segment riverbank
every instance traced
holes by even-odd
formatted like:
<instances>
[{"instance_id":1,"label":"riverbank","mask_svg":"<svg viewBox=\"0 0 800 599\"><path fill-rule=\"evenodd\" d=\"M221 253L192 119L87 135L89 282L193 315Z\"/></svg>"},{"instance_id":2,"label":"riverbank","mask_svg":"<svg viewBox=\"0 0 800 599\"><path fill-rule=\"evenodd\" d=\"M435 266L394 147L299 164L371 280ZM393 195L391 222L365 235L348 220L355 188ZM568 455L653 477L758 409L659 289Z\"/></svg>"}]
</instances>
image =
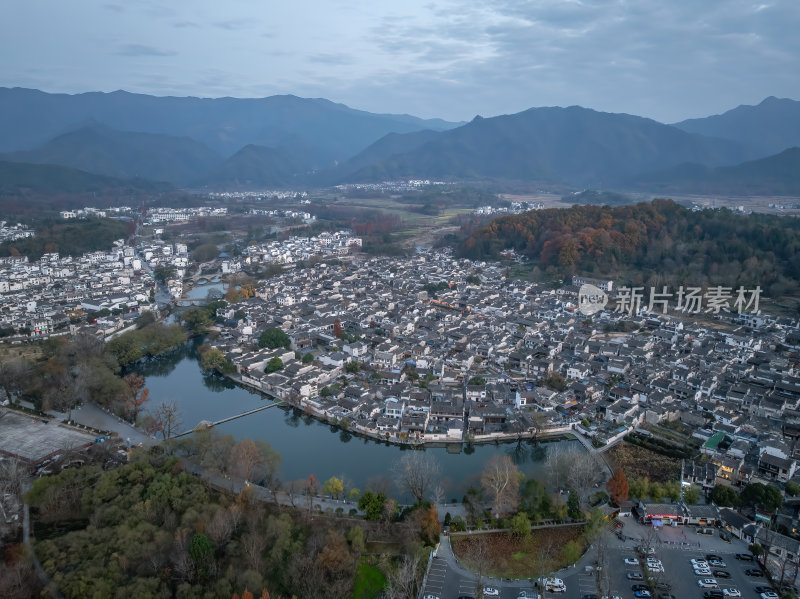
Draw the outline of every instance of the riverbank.
<instances>
[{"instance_id":1,"label":"riverbank","mask_svg":"<svg viewBox=\"0 0 800 599\"><path fill-rule=\"evenodd\" d=\"M281 398L246 380L239 374L220 375L249 391L254 391L274 402L297 409L323 423L334 426L355 435L373 440L403 447L433 447L475 445L510 443L524 441L555 440L565 438L576 438L574 432L575 422L539 431L528 431L516 433L494 433L483 435L470 434L465 437L464 432L459 436L424 433L403 437L404 433L375 430L351 421L343 426L343 420L318 407L317 402L305 398L295 401L288 398Z\"/></svg>"}]
</instances>

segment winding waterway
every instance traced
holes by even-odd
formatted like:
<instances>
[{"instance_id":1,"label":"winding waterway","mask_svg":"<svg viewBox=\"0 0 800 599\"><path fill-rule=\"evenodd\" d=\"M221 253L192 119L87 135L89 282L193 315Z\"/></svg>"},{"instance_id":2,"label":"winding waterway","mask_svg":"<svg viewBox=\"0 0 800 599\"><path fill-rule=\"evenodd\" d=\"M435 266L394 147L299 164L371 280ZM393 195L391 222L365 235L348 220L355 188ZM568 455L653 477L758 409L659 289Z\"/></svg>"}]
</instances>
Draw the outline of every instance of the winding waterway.
<instances>
[{"instance_id":1,"label":"winding waterway","mask_svg":"<svg viewBox=\"0 0 800 599\"><path fill-rule=\"evenodd\" d=\"M401 453L409 449L355 436L344 430L319 422L297 410L282 407L263 411L220 425L218 431L238 439L248 438L267 442L282 455L280 478L285 481L304 479L313 473L321 482L332 476L343 477L349 486L360 488L386 488L394 493L398 492L391 484L391 472ZM136 372L145 376L151 399L151 409L165 401L174 400L178 404L182 421L181 430L189 430L202 420L217 421L255 408L270 400L257 393L246 390L225 379L204 375L198 364L195 341L167 357L139 365ZM442 469L442 483L446 492L446 499L460 499L468 487L479 486L480 473L486 461L496 454L508 454L527 476L544 480L543 462L548 450L556 444L565 444L570 450L584 451L579 442L572 440L560 440L551 442L492 445L464 446L459 454L445 448L428 448L424 450L434 454Z\"/></svg>"}]
</instances>

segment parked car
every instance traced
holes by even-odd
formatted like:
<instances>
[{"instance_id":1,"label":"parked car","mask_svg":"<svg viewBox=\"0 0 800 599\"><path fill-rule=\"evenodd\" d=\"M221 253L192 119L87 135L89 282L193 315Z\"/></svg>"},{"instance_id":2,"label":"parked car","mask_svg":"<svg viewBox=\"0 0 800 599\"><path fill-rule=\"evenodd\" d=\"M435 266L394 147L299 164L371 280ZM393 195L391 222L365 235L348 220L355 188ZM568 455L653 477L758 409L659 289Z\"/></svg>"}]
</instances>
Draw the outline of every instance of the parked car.
<instances>
[{"instance_id":1,"label":"parked car","mask_svg":"<svg viewBox=\"0 0 800 599\"><path fill-rule=\"evenodd\" d=\"M690 561L691 564L696 567L708 567L708 561L700 558L692 558Z\"/></svg>"},{"instance_id":2,"label":"parked car","mask_svg":"<svg viewBox=\"0 0 800 599\"><path fill-rule=\"evenodd\" d=\"M634 597L641 599L648 599L652 597L651 591L647 590L639 590L634 593Z\"/></svg>"},{"instance_id":3,"label":"parked car","mask_svg":"<svg viewBox=\"0 0 800 599\"><path fill-rule=\"evenodd\" d=\"M499 597L500 593L498 589L493 587L484 587L483 590L483 595L486 597Z\"/></svg>"},{"instance_id":4,"label":"parked car","mask_svg":"<svg viewBox=\"0 0 800 599\"><path fill-rule=\"evenodd\" d=\"M650 588L646 584L642 584L635 584L631 586L631 590L633 591L646 590Z\"/></svg>"},{"instance_id":5,"label":"parked car","mask_svg":"<svg viewBox=\"0 0 800 599\"><path fill-rule=\"evenodd\" d=\"M627 572L626 576L628 580L644 580L644 575L639 572L630 571L628 572Z\"/></svg>"},{"instance_id":6,"label":"parked car","mask_svg":"<svg viewBox=\"0 0 800 599\"><path fill-rule=\"evenodd\" d=\"M744 571L747 576L756 577L763 577L763 573L760 569L756 568L748 568Z\"/></svg>"},{"instance_id":7,"label":"parked car","mask_svg":"<svg viewBox=\"0 0 800 599\"><path fill-rule=\"evenodd\" d=\"M639 562L637 558L625 558L623 562L627 565L639 565Z\"/></svg>"},{"instance_id":8,"label":"parked car","mask_svg":"<svg viewBox=\"0 0 800 599\"><path fill-rule=\"evenodd\" d=\"M727 565L724 561L716 559L712 559L707 562L712 566L723 567Z\"/></svg>"},{"instance_id":9,"label":"parked car","mask_svg":"<svg viewBox=\"0 0 800 599\"><path fill-rule=\"evenodd\" d=\"M709 535L713 535L714 533L714 529L709 527L701 527L696 529L696 533L698 534Z\"/></svg>"},{"instance_id":10,"label":"parked car","mask_svg":"<svg viewBox=\"0 0 800 599\"><path fill-rule=\"evenodd\" d=\"M566 592L566 586L562 579L556 578L546 578L543 583L544 590L554 592Z\"/></svg>"},{"instance_id":11,"label":"parked car","mask_svg":"<svg viewBox=\"0 0 800 599\"><path fill-rule=\"evenodd\" d=\"M655 584L656 588L660 591L668 591L672 590L672 585L667 582L661 581Z\"/></svg>"},{"instance_id":12,"label":"parked car","mask_svg":"<svg viewBox=\"0 0 800 599\"><path fill-rule=\"evenodd\" d=\"M723 591L725 597L737 598L741 598L741 593L738 589L734 587L724 588Z\"/></svg>"},{"instance_id":13,"label":"parked car","mask_svg":"<svg viewBox=\"0 0 800 599\"><path fill-rule=\"evenodd\" d=\"M710 578L704 578L706 579L701 579L697 581L698 585L702 588L718 588L718 583L716 579Z\"/></svg>"},{"instance_id":14,"label":"parked car","mask_svg":"<svg viewBox=\"0 0 800 599\"><path fill-rule=\"evenodd\" d=\"M711 576L712 572L709 568L695 568L694 571L695 575L700 576Z\"/></svg>"},{"instance_id":15,"label":"parked car","mask_svg":"<svg viewBox=\"0 0 800 599\"><path fill-rule=\"evenodd\" d=\"M431 594L427 594L425 595L424 595L423 599L438 599L440 598L436 595Z\"/></svg>"},{"instance_id":16,"label":"parked car","mask_svg":"<svg viewBox=\"0 0 800 599\"><path fill-rule=\"evenodd\" d=\"M523 590L518 594L517 599L538 599L538 594L534 591L527 591Z\"/></svg>"},{"instance_id":17,"label":"parked car","mask_svg":"<svg viewBox=\"0 0 800 599\"><path fill-rule=\"evenodd\" d=\"M714 560L722 560L722 559L719 555L713 554L707 554L706 553L705 558L707 561Z\"/></svg>"},{"instance_id":18,"label":"parked car","mask_svg":"<svg viewBox=\"0 0 800 599\"><path fill-rule=\"evenodd\" d=\"M761 599L779 599L779 595L775 592L771 591L769 591L760 594Z\"/></svg>"},{"instance_id":19,"label":"parked car","mask_svg":"<svg viewBox=\"0 0 800 599\"><path fill-rule=\"evenodd\" d=\"M731 578L731 574L729 572L722 570L713 570L713 575L718 578L727 578L725 579Z\"/></svg>"},{"instance_id":20,"label":"parked car","mask_svg":"<svg viewBox=\"0 0 800 599\"><path fill-rule=\"evenodd\" d=\"M711 589L704 592L704 599L724 599L724 593L719 589Z\"/></svg>"},{"instance_id":21,"label":"parked car","mask_svg":"<svg viewBox=\"0 0 800 599\"><path fill-rule=\"evenodd\" d=\"M763 586L759 585L759 586L754 587L755 592L759 594L767 592L775 592L775 591L772 587L768 586Z\"/></svg>"},{"instance_id":22,"label":"parked car","mask_svg":"<svg viewBox=\"0 0 800 599\"><path fill-rule=\"evenodd\" d=\"M748 553L737 553L736 552L735 557L737 560L748 561L754 561L754 556Z\"/></svg>"}]
</instances>

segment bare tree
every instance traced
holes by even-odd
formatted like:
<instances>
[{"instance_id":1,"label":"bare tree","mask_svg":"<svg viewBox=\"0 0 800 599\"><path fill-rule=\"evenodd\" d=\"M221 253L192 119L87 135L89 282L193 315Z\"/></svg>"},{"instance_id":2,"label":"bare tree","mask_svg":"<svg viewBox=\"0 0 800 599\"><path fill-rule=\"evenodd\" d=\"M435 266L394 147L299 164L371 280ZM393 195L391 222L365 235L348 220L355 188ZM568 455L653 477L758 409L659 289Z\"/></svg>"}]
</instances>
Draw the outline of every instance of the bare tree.
<instances>
[{"instance_id":1,"label":"bare tree","mask_svg":"<svg viewBox=\"0 0 800 599\"><path fill-rule=\"evenodd\" d=\"M405 554L396 568L389 573L387 584L383 596L387 599L416 599L419 592L420 581L419 577L421 569L419 559L416 555L411 555Z\"/></svg>"},{"instance_id":2,"label":"bare tree","mask_svg":"<svg viewBox=\"0 0 800 599\"><path fill-rule=\"evenodd\" d=\"M497 454L486 463L481 476L481 484L485 493L493 503L493 511L496 518L512 513L517 509L519 502L519 486L520 480L518 468L507 455L501 456Z\"/></svg>"},{"instance_id":3,"label":"bare tree","mask_svg":"<svg viewBox=\"0 0 800 599\"><path fill-rule=\"evenodd\" d=\"M0 359L0 387L5 393L7 398L12 402L18 397L29 378L31 373L31 364L22 358L18 357Z\"/></svg>"},{"instance_id":4,"label":"bare tree","mask_svg":"<svg viewBox=\"0 0 800 599\"><path fill-rule=\"evenodd\" d=\"M603 469L594 455L586 453L571 452L566 454L568 467L566 479L569 487L577 491L581 498L602 476Z\"/></svg>"},{"instance_id":5,"label":"bare tree","mask_svg":"<svg viewBox=\"0 0 800 599\"><path fill-rule=\"evenodd\" d=\"M477 573L476 588L476 596L479 597L483 596L482 592L483 586L483 578L486 566L489 556L489 547L486 539L486 535L482 534L472 536L468 540L468 544L464 556L465 563Z\"/></svg>"},{"instance_id":6,"label":"bare tree","mask_svg":"<svg viewBox=\"0 0 800 599\"><path fill-rule=\"evenodd\" d=\"M229 459L231 466L230 471L240 476L247 481L251 480L254 473L258 467L262 465L264 461L264 457L258 449L252 440L246 438L235 444L230 453Z\"/></svg>"},{"instance_id":7,"label":"bare tree","mask_svg":"<svg viewBox=\"0 0 800 599\"><path fill-rule=\"evenodd\" d=\"M433 455L422 450L406 451L395 466L395 476L398 486L402 489L408 491L417 502L422 501L429 490L441 475L441 467Z\"/></svg>"},{"instance_id":8,"label":"bare tree","mask_svg":"<svg viewBox=\"0 0 800 599\"><path fill-rule=\"evenodd\" d=\"M177 434L178 428L181 424L181 419L179 413L177 402L174 400L169 400L157 407L153 415L155 430L162 435L163 440L167 440Z\"/></svg>"},{"instance_id":9,"label":"bare tree","mask_svg":"<svg viewBox=\"0 0 800 599\"><path fill-rule=\"evenodd\" d=\"M252 531L241 536L241 545L244 553L246 564L249 569L258 571L263 561L263 553L266 547L266 539L263 535L256 531Z\"/></svg>"}]
</instances>

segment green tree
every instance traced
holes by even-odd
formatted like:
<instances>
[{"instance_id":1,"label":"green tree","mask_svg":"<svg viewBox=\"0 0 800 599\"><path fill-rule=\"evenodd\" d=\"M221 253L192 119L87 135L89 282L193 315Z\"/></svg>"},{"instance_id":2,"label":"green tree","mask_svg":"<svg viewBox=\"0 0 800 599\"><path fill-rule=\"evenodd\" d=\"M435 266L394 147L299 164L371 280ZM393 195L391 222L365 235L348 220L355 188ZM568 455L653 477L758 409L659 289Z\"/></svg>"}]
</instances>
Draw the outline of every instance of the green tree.
<instances>
[{"instance_id":1,"label":"green tree","mask_svg":"<svg viewBox=\"0 0 800 599\"><path fill-rule=\"evenodd\" d=\"M209 311L203 308L195 306L185 311L181 316L181 318L184 324L189 331L196 334L202 334L208 331L213 324L213 319Z\"/></svg>"},{"instance_id":2,"label":"green tree","mask_svg":"<svg viewBox=\"0 0 800 599\"><path fill-rule=\"evenodd\" d=\"M510 527L513 535L526 539L531 536L531 522L528 516L525 512L519 512L510 519Z\"/></svg>"},{"instance_id":3,"label":"green tree","mask_svg":"<svg viewBox=\"0 0 800 599\"><path fill-rule=\"evenodd\" d=\"M345 365L345 372L352 374L357 374L360 370L360 364L356 361L348 361Z\"/></svg>"},{"instance_id":4,"label":"green tree","mask_svg":"<svg viewBox=\"0 0 800 599\"><path fill-rule=\"evenodd\" d=\"M303 364L307 364L313 362L314 358L313 354L309 352L305 353L302 357L302 362Z\"/></svg>"},{"instance_id":5,"label":"green tree","mask_svg":"<svg viewBox=\"0 0 800 599\"><path fill-rule=\"evenodd\" d=\"M176 270L174 266L168 265L160 265L155 267L153 274L155 280L162 283L166 283L166 281L174 278L176 274Z\"/></svg>"},{"instance_id":6,"label":"green tree","mask_svg":"<svg viewBox=\"0 0 800 599\"><path fill-rule=\"evenodd\" d=\"M732 488L725 485L717 484L713 489L711 495L712 501L719 506L730 507L738 507L741 503L741 498Z\"/></svg>"},{"instance_id":7,"label":"green tree","mask_svg":"<svg viewBox=\"0 0 800 599\"><path fill-rule=\"evenodd\" d=\"M320 391L320 396L325 397L329 397L333 395L333 393L329 387L328 386L324 386Z\"/></svg>"},{"instance_id":8,"label":"green tree","mask_svg":"<svg viewBox=\"0 0 800 599\"><path fill-rule=\"evenodd\" d=\"M562 550L562 558L565 562L569 564L573 564L579 560L581 555L581 548L579 543L575 540L571 540L565 544Z\"/></svg>"},{"instance_id":9,"label":"green tree","mask_svg":"<svg viewBox=\"0 0 800 599\"><path fill-rule=\"evenodd\" d=\"M230 372L233 364L228 361L222 351L215 348L211 348L200 355L200 365L203 370L215 370L224 373Z\"/></svg>"},{"instance_id":10,"label":"green tree","mask_svg":"<svg viewBox=\"0 0 800 599\"><path fill-rule=\"evenodd\" d=\"M664 495L664 488L660 483L656 482L651 482L648 488L648 495L653 502L659 502Z\"/></svg>"},{"instance_id":11,"label":"green tree","mask_svg":"<svg viewBox=\"0 0 800 599\"><path fill-rule=\"evenodd\" d=\"M792 496L796 496L800 494L800 485L793 481L788 481L785 486L785 490L787 494Z\"/></svg>"},{"instance_id":12,"label":"green tree","mask_svg":"<svg viewBox=\"0 0 800 599\"><path fill-rule=\"evenodd\" d=\"M674 502L679 500L681 495L681 486L679 482L672 480L669 481L664 484L664 492L667 497Z\"/></svg>"},{"instance_id":13,"label":"green tree","mask_svg":"<svg viewBox=\"0 0 800 599\"><path fill-rule=\"evenodd\" d=\"M215 553L214 546L208 537L202 533L195 533L190 542L189 553L201 577L207 577L209 565L213 562Z\"/></svg>"},{"instance_id":14,"label":"green tree","mask_svg":"<svg viewBox=\"0 0 800 599\"><path fill-rule=\"evenodd\" d=\"M268 362L266 366L265 371L267 374L271 373L276 372L282 369L284 365L282 360L277 357L272 357Z\"/></svg>"},{"instance_id":15,"label":"green tree","mask_svg":"<svg viewBox=\"0 0 800 599\"><path fill-rule=\"evenodd\" d=\"M474 376L469 379L468 384L468 385L475 386L485 386L486 384L486 380L484 377L478 376Z\"/></svg>"},{"instance_id":16,"label":"green tree","mask_svg":"<svg viewBox=\"0 0 800 599\"><path fill-rule=\"evenodd\" d=\"M378 520L381 516L386 498L385 493L376 493L368 488L360 497L358 503L358 508L365 512L365 516L367 520Z\"/></svg>"},{"instance_id":17,"label":"green tree","mask_svg":"<svg viewBox=\"0 0 800 599\"><path fill-rule=\"evenodd\" d=\"M700 497L700 492L699 488L695 485L690 485L685 488L683 495L684 501L688 504L694 504L698 502Z\"/></svg>"},{"instance_id":18,"label":"green tree","mask_svg":"<svg viewBox=\"0 0 800 599\"><path fill-rule=\"evenodd\" d=\"M276 349L281 347L289 349L290 345L290 340L287 334L279 328L272 327L264 330L260 335L258 345L262 348Z\"/></svg>"},{"instance_id":19,"label":"green tree","mask_svg":"<svg viewBox=\"0 0 800 599\"><path fill-rule=\"evenodd\" d=\"M577 492L573 490L570 490L567 503L567 513L570 518L577 519L581 517L580 500Z\"/></svg>"}]
</instances>

